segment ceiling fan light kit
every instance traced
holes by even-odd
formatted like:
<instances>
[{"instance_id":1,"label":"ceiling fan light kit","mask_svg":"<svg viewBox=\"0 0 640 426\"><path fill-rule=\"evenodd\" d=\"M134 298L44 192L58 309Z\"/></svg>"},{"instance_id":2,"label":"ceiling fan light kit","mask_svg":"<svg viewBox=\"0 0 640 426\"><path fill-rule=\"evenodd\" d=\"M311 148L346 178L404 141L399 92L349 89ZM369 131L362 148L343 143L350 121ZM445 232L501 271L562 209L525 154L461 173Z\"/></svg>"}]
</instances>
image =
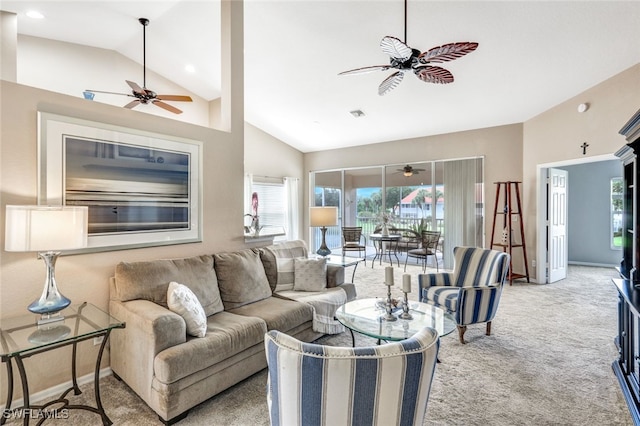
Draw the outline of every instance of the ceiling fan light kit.
<instances>
[{"instance_id":1,"label":"ceiling fan light kit","mask_svg":"<svg viewBox=\"0 0 640 426\"><path fill-rule=\"evenodd\" d=\"M406 177L411 177L411 176L419 174L420 171L425 171L425 169L423 169L415 168L410 165L406 165L401 169L397 169L397 173L402 173Z\"/></svg>"},{"instance_id":2,"label":"ceiling fan light kit","mask_svg":"<svg viewBox=\"0 0 640 426\"><path fill-rule=\"evenodd\" d=\"M153 104L175 114L181 114L183 111L163 101L169 101L192 102L192 97L184 95L158 95L153 91L146 88L146 28L150 21L146 18L139 18L138 21L143 27L143 84L141 88L137 83L127 80L126 82L132 90L131 94L92 90L88 89L84 92L84 97L88 100L87 93L93 94L97 93L114 94L136 98L124 106L124 108L131 109L141 104Z\"/></svg>"},{"instance_id":3,"label":"ceiling fan light kit","mask_svg":"<svg viewBox=\"0 0 640 426\"><path fill-rule=\"evenodd\" d=\"M379 85L378 93L381 97L399 85L407 72L412 71L418 79L426 83L445 84L452 83L454 78L451 72L441 67L429 64L452 61L476 50L479 44L475 42L457 42L435 47L423 53L406 45L407 23L407 0L404 0L404 41L392 36L383 37L380 44L382 51L390 57L390 65L380 65L364 67L341 72L337 75L349 75L366 73L376 71L386 71L392 69L398 70L389 76Z\"/></svg>"}]
</instances>

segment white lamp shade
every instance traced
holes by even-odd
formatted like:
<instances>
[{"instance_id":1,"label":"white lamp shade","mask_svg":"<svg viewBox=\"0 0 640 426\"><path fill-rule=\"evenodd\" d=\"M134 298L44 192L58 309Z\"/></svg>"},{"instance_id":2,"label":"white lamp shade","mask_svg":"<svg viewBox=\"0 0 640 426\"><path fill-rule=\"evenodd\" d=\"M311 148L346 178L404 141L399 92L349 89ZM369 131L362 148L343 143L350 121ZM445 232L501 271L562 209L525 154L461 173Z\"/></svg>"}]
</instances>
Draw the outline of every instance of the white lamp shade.
<instances>
[{"instance_id":1,"label":"white lamp shade","mask_svg":"<svg viewBox=\"0 0 640 426\"><path fill-rule=\"evenodd\" d=\"M36 251L56 251L82 248L87 246L88 220L88 208L84 206L40 206L32 205L24 206L6 205L5 236L5 250L21 252Z\"/></svg>"},{"instance_id":2,"label":"white lamp shade","mask_svg":"<svg viewBox=\"0 0 640 426\"><path fill-rule=\"evenodd\" d=\"M337 207L310 207L310 227L336 226L338 223L338 211Z\"/></svg>"}]
</instances>

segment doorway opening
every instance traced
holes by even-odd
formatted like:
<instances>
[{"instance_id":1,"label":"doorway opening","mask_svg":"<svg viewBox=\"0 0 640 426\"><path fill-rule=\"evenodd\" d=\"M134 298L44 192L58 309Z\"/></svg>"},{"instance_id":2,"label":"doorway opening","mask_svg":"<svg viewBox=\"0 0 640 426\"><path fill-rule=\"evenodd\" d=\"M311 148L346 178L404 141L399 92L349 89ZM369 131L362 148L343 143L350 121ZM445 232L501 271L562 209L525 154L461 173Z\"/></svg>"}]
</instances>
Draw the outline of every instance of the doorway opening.
<instances>
[{"instance_id":1,"label":"doorway opening","mask_svg":"<svg viewBox=\"0 0 640 426\"><path fill-rule=\"evenodd\" d=\"M549 210L551 205L547 193L547 178L549 169L556 168L571 170L575 166L614 160L619 161L612 153L588 158L582 158L542 164L538 165L536 174L537 178L536 192L537 208L536 215L537 219L536 228L536 265L532 265L536 271L536 283L551 283L549 260L558 254L550 252L555 248L549 241ZM608 227L608 221L600 224L595 209L585 208L580 210L580 217L592 226ZM570 170L569 175L569 184L566 189L569 201L568 208L571 212L571 175ZM610 266L605 262L585 262L576 264L586 264L594 266ZM567 252L563 254L569 258L573 250L569 242ZM599 205L600 200L591 197L590 201L594 206ZM571 227L571 213L567 218L567 227ZM589 228L582 230L586 233L590 232ZM607 180L606 185L610 185ZM568 263L577 263L569 261Z\"/></svg>"}]
</instances>

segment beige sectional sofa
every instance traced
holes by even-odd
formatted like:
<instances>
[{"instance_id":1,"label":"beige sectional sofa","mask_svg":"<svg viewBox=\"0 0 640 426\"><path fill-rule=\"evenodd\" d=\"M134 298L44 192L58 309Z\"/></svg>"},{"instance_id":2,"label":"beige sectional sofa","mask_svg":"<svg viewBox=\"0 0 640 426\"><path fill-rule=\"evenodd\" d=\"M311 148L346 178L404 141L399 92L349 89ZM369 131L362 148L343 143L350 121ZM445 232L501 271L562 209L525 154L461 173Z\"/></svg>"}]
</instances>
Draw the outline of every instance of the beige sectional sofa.
<instances>
[{"instance_id":1,"label":"beige sectional sofa","mask_svg":"<svg viewBox=\"0 0 640 426\"><path fill-rule=\"evenodd\" d=\"M308 277L299 268L308 267L318 272L322 262L307 261L307 250L303 241L293 241L258 249L251 249L180 259L166 259L143 262L122 262L117 265L110 286L110 314L127 324L122 333L114 333L111 338L111 367L115 375L129 385L158 415L166 425L185 418L189 409L266 367L264 351L264 334L270 330L278 330L304 341L313 341L324 334L340 332L341 328L328 313L338 305L355 298L355 288L352 283L344 283L344 268L327 265L323 289L308 287L313 280L318 287L318 274ZM203 337L189 336L184 318L167 307L167 290L171 281L187 286L196 297L206 316L206 332Z\"/></svg>"}]
</instances>

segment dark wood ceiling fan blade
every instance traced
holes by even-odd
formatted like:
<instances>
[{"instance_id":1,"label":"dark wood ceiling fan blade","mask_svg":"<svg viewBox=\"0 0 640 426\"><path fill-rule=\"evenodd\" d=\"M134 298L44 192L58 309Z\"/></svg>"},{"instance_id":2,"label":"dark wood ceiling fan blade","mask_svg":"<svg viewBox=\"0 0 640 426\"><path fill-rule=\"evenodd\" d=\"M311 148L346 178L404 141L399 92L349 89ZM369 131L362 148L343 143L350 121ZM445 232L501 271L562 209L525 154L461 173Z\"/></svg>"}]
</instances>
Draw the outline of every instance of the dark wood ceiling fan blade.
<instances>
[{"instance_id":1,"label":"dark wood ceiling fan blade","mask_svg":"<svg viewBox=\"0 0 640 426\"><path fill-rule=\"evenodd\" d=\"M176 114L181 114L182 112L181 110L173 106L163 102L159 100L155 100L154 99L153 104L158 106L166 110Z\"/></svg>"},{"instance_id":2,"label":"dark wood ceiling fan blade","mask_svg":"<svg viewBox=\"0 0 640 426\"><path fill-rule=\"evenodd\" d=\"M341 72L337 75L347 75L362 74L377 71L385 71L387 70L391 67L387 65L378 65L374 66L371 66L359 68Z\"/></svg>"},{"instance_id":3,"label":"dark wood ceiling fan blade","mask_svg":"<svg viewBox=\"0 0 640 426\"><path fill-rule=\"evenodd\" d=\"M125 80L126 82L132 89L135 93L145 94L145 90L136 83L128 80Z\"/></svg>"},{"instance_id":4,"label":"dark wood ceiling fan blade","mask_svg":"<svg viewBox=\"0 0 640 426\"><path fill-rule=\"evenodd\" d=\"M124 108L131 109L140 104L141 103L140 100L136 99L137 100L132 101L124 106Z\"/></svg>"},{"instance_id":5,"label":"dark wood ceiling fan blade","mask_svg":"<svg viewBox=\"0 0 640 426\"><path fill-rule=\"evenodd\" d=\"M454 80L454 78L450 71L440 67L428 66L415 67L414 72L418 78L422 81L427 83L444 84L452 83Z\"/></svg>"},{"instance_id":6,"label":"dark wood ceiling fan blade","mask_svg":"<svg viewBox=\"0 0 640 426\"><path fill-rule=\"evenodd\" d=\"M128 96L133 97L133 95L125 93L114 92L106 91L92 90L88 89L84 91L93 93L112 94L117 95Z\"/></svg>"},{"instance_id":7,"label":"dark wood ceiling fan blade","mask_svg":"<svg viewBox=\"0 0 640 426\"><path fill-rule=\"evenodd\" d=\"M381 97L396 87L402 80L404 76L404 72L400 71L397 71L385 79L380 85L378 89L378 93Z\"/></svg>"},{"instance_id":8,"label":"dark wood ceiling fan blade","mask_svg":"<svg viewBox=\"0 0 640 426\"><path fill-rule=\"evenodd\" d=\"M158 95L157 94L156 99L166 101L176 101L191 102L193 101L191 97L190 96L182 95Z\"/></svg>"},{"instance_id":9,"label":"dark wood ceiling fan blade","mask_svg":"<svg viewBox=\"0 0 640 426\"><path fill-rule=\"evenodd\" d=\"M399 39L395 37L389 36L385 36L381 41L380 46L383 52L393 58L404 62L409 59L412 55L412 49Z\"/></svg>"},{"instance_id":10,"label":"dark wood ceiling fan blade","mask_svg":"<svg viewBox=\"0 0 640 426\"><path fill-rule=\"evenodd\" d=\"M478 47L478 43L472 42L457 42L435 47L421 54L418 58L419 61L424 64L429 63L440 63L454 60L474 51Z\"/></svg>"}]
</instances>

